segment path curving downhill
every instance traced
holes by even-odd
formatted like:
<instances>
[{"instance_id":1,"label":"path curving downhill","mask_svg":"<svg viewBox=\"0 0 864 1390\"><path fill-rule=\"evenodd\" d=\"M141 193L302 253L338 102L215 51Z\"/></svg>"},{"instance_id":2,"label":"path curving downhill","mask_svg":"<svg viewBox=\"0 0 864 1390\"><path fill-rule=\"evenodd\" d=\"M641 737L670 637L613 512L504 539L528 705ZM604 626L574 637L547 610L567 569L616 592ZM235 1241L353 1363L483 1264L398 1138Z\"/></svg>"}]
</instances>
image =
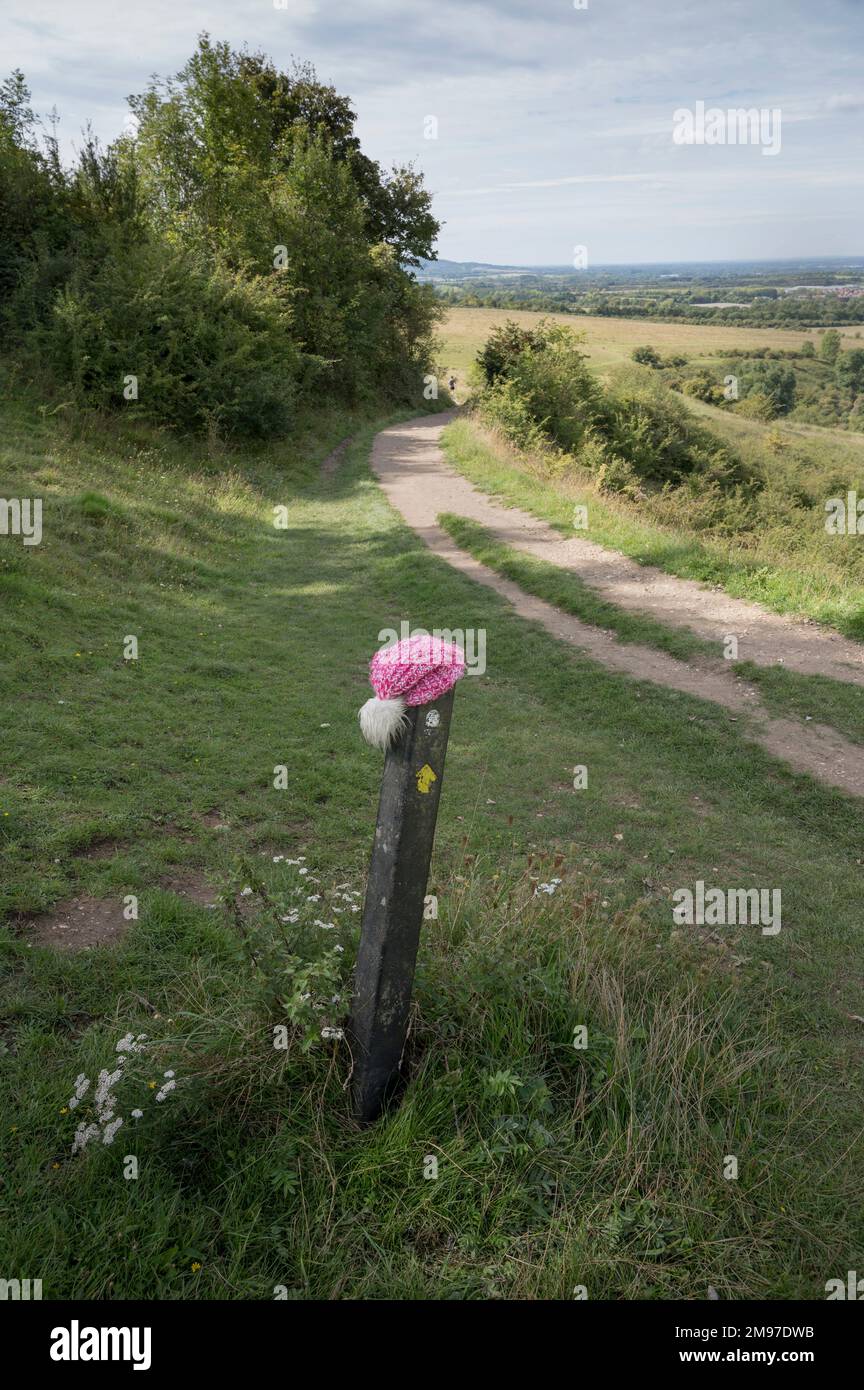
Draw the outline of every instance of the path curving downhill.
<instances>
[{"instance_id":1,"label":"path curving downhill","mask_svg":"<svg viewBox=\"0 0 864 1390\"><path fill-rule=\"evenodd\" d=\"M649 647L619 641L613 634L583 622L528 593L461 550L436 521L439 514L449 512L480 523L504 543L572 571L618 607L646 613L671 626L682 625L717 641L730 632L739 636L739 659L815 674L864 686L864 648L840 636L788 620L758 607L646 567L586 540L563 538L547 524L521 510L495 503L449 466L440 447L441 432L454 417L455 411L405 421L381 431L374 439L371 465L389 501L430 549L454 567L503 596L517 612L612 670L702 698L748 718L750 735L769 752L826 784L864 798L864 746L853 744L828 726L769 716L756 689L725 666L682 661Z\"/></svg>"}]
</instances>

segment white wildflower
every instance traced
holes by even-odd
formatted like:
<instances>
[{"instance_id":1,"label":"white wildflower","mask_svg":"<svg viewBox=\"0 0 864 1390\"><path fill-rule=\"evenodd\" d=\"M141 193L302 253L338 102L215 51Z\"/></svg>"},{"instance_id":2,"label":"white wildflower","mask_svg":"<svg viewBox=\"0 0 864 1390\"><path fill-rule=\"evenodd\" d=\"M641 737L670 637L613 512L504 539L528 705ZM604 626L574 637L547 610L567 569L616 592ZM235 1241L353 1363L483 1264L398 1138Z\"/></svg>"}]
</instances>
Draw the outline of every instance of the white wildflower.
<instances>
[{"instance_id":1,"label":"white wildflower","mask_svg":"<svg viewBox=\"0 0 864 1390\"><path fill-rule=\"evenodd\" d=\"M174 1070L167 1070L162 1074L167 1078L174 1078L175 1074Z\"/></svg>"},{"instance_id":2,"label":"white wildflower","mask_svg":"<svg viewBox=\"0 0 864 1390\"><path fill-rule=\"evenodd\" d=\"M136 1109L131 1112L131 1118L137 1120L143 1117L143 1111L139 1109Z\"/></svg>"},{"instance_id":3,"label":"white wildflower","mask_svg":"<svg viewBox=\"0 0 864 1390\"><path fill-rule=\"evenodd\" d=\"M112 1143L117 1132L123 1123L122 1117L118 1117L107 1125L103 1134L103 1145L109 1145Z\"/></svg>"},{"instance_id":4,"label":"white wildflower","mask_svg":"<svg viewBox=\"0 0 864 1390\"><path fill-rule=\"evenodd\" d=\"M90 1080L83 1072L76 1079L74 1096L66 1103L71 1110L77 1107L90 1085Z\"/></svg>"},{"instance_id":5,"label":"white wildflower","mask_svg":"<svg viewBox=\"0 0 864 1390\"><path fill-rule=\"evenodd\" d=\"M113 1100L110 1093L113 1088L123 1076L123 1057L121 1057L117 1069L111 1074L105 1069L100 1071L94 1096L94 1103L98 1112L110 1112Z\"/></svg>"},{"instance_id":6,"label":"white wildflower","mask_svg":"<svg viewBox=\"0 0 864 1390\"><path fill-rule=\"evenodd\" d=\"M253 889L248 886L244 886L240 891L240 896L244 896L243 897L252 895Z\"/></svg>"},{"instance_id":7,"label":"white wildflower","mask_svg":"<svg viewBox=\"0 0 864 1390\"><path fill-rule=\"evenodd\" d=\"M176 1088L176 1080L168 1080L157 1093L156 1098L157 1103L161 1103L172 1090Z\"/></svg>"},{"instance_id":8,"label":"white wildflower","mask_svg":"<svg viewBox=\"0 0 864 1390\"><path fill-rule=\"evenodd\" d=\"M344 1037L344 1032L341 1028L325 1027L321 1031L321 1037L325 1039L342 1040Z\"/></svg>"},{"instance_id":9,"label":"white wildflower","mask_svg":"<svg viewBox=\"0 0 864 1390\"><path fill-rule=\"evenodd\" d=\"M73 1155L80 1150L83 1150L89 1142L99 1134L99 1126L94 1123L88 1124L82 1120L76 1130L72 1150Z\"/></svg>"}]
</instances>

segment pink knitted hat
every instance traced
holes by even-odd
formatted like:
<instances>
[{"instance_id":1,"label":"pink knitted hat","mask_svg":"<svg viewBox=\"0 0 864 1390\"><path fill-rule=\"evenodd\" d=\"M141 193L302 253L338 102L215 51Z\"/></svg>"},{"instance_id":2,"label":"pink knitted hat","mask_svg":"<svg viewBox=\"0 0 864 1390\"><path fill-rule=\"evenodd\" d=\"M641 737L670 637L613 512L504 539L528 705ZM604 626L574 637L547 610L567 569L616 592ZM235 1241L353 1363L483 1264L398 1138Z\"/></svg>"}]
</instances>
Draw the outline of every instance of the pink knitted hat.
<instances>
[{"instance_id":1,"label":"pink knitted hat","mask_svg":"<svg viewBox=\"0 0 864 1390\"><path fill-rule=\"evenodd\" d=\"M359 711L361 730L366 741L384 750L397 738L404 724L406 707L430 703L451 688L465 673L465 659L459 647L434 636L421 633L379 650L370 662L370 681L376 693Z\"/></svg>"}]
</instances>

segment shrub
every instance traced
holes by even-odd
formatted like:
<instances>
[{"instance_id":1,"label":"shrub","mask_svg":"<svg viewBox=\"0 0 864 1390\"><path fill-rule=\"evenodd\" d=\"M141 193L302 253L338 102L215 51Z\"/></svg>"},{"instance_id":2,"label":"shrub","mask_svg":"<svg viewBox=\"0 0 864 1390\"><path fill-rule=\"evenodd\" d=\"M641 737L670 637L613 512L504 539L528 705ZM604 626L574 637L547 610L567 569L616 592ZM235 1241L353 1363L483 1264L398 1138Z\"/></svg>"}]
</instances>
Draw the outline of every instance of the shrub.
<instances>
[{"instance_id":1,"label":"shrub","mask_svg":"<svg viewBox=\"0 0 864 1390\"><path fill-rule=\"evenodd\" d=\"M604 408L602 391L588 369L585 356L580 349L581 339L566 326L541 320L534 330L523 330L509 322L493 335L478 359L486 374L493 372L491 392L495 392L504 380L509 386L508 401L517 395L524 406L525 419L538 428L547 441L568 453L577 454L588 431L600 423ZM481 409L486 409L486 394L480 399ZM498 408L491 402L493 412Z\"/></svg>"},{"instance_id":2,"label":"shrub","mask_svg":"<svg viewBox=\"0 0 864 1390\"><path fill-rule=\"evenodd\" d=\"M601 492L625 495L634 500L643 495L639 477L630 463L623 459L614 455L606 458L597 471L597 482Z\"/></svg>"},{"instance_id":3,"label":"shrub","mask_svg":"<svg viewBox=\"0 0 864 1390\"><path fill-rule=\"evenodd\" d=\"M722 404L725 399L722 387L716 383L706 370L683 381L681 389L684 394L712 404Z\"/></svg>"},{"instance_id":4,"label":"shrub","mask_svg":"<svg viewBox=\"0 0 864 1390\"><path fill-rule=\"evenodd\" d=\"M194 431L213 426L223 433L245 432L262 437L283 432L290 423L302 358L290 334L290 306L278 278L247 279L218 265L209 268L188 254L148 245L131 249L124 258L108 259L91 278L78 270L57 296L50 320L37 336L41 357L78 403L104 408L124 406L124 377L136 376L138 397L125 403L129 410L160 423Z\"/></svg>"},{"instance_id":5,"label":"shrub","mask_svg":"<svg viewBox=\"0 0 864 1390\"><path fill-rule=\"evenodd\" d=\"M770 399L775 415L788 413L795 406L797 386L797 381L794 369L763 360L747 360L736 368L739 394L742 399L754 394ZM755 418L771 418L758 415Z\"/></svg>"},{"instance_id":6,"label":"shrub","mask_svg":"<svg viewBox=\"0 0 864 1390\"><path fill-rule=\"evenodd\" d=\"M652 383L650 388L624 381L609 393L612 421L608 435L610 451L629 461L640 479L658 484L678 484L691 473L710 475L728 485L746 481L749 473L742 461L707 429L698 423L679 399L659 382Z\"/></svg>"},{"instance_id":7,"label":"shrub","mask_svg":"<svg viewBox=\"0 0 864 1390\"><path fill-rule=\"evenodd\" d=\"M821 335L819 347L819 358L831 365L835 364L842 348L842 336L836 329L829 329Z\"/></svg>"},{"instance_id":8,"label":"shrub","mask_svg":"<svg viewBox=\"0 0 864 1390\"><path fill-rule=\"evenodd\" d=\"M587 430L583 439L577 457L579 465L593 473L599 474L601 470L608 461L608 454L605 441L592 430Z\"/></svg>"},{"instance_id":9,"label":"shrub","mask_svg":"<svg viewBox=\"0 0 864 1390\"><path fill-rule=\"evenodd\" d=\"M636 363L658 369L664 365L663 360L658 352L651 345L647 345L634 348L631 354L632 360Z\"/></svg>"},{"instance_id":10,"label":"shrub","mask_svg":"<svg viewBox=\"0 0 864 1390\"><path fill-rule=\"evenodd\" d=\"M510 369L523 352L540 350L545 344L543 329L545 323L543 319L534 330L520 327L515 321L507 320L503 325L493 330L476 359L487 385L492 386L502 377L508 375Z\"/></svg>"},{"instance_id":11,"label":"shrub","mask_svg":"<svg viewBox=\"0 0 864 1390\"><path fill-rule=\"evenodd\" d=\"M495 385L484 392L482 400L482 414L489 424L499 427L519 449L543 451L550 449L550 441L533 417L527 402L520 393L515 383L507 380L499 380Z\"/></svg>"},{"instance_id":12,"label":"shrub","mask_svg":"<svg viewBox=\"0 0 864 1390\"><path fill-rule=\"evenodd\" d=\"M850 351L839 354L835 364L835 382L841 391L848 392L853 399L864 389L864 350L860 349Z\"/></svg>"},{"instance_id":13,"label":"shrub","mask_svg":"<svg viewBox=\"0 0 864 1390\"><path fill-rule=\"evenodd\" d=\"M736 412L748 418L765 422L775 419L778 412L776 405L771 396L761 391L753 390L736 404Z\"/></svg>"},{"instance_id":14,"label":"shrub","mask_svg":"<svg viewBox=\"0 0 864 1390\"><path fill-rule=\"evenodd\" d=\"M645 482L674 485L693 472L715 479L720 486L731 487L751 479L743 461L699 424L659 378L635 368L620 375L613 387L605 391L590 373L578 338L565 326L541 321L533 331L531 343L526 343L518 326L511 324L494 334L488 361L495 357L496 383L480 395L481 410L523 448L537 447L530 440L543 439L603 477L611 489L619 479L626 487Z\"/></svg>"}]
</instances>

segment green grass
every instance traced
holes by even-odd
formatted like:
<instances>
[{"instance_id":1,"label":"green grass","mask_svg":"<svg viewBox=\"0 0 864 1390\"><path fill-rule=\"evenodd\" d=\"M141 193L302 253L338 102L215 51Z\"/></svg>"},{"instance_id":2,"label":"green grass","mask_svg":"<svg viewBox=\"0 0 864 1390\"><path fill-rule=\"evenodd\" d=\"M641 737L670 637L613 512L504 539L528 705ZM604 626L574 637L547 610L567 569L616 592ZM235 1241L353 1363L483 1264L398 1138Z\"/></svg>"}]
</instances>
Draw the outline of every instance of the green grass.
<instances>
[{"instance_id":1,"label":"green grass","mask_svg":"<svg viewBox=\"0 0 864 1390\"><path fill-rule=\"evenodd\" d=\"M686 662L695 658L721 659L722 644L710 642L685 628L670 627L645 614L623 609L603 599L574 573L498 541L489 529L471 520L451 514L441 514L437 520L459 546L495 572L519 584L522 589L589 624L614 632L621 641L643 644ZM772 714L817 720L830 725L855 742L864 742L864 705L860 687L825 677L806 675L778 667L765 667L743 661L733 663L736 673L759 687L765 705Z\"/></svg>"},{"instance_id":2,"label":"green grass","mask_svg":"<svg viewBox=\"0 0 864 1390\"><path fill-rule=\"evenodd\" d=\"M550 474L542 460L521 457L511 447L467 417L454 421L443 433L442 441L449 463L485 492L496 495L506 505L522 507L566 535L573 535L574 505L588 506L588 530L579 534L617 550L641 564L652 565L680 577L718 585L736 597L760 603L777 612L805 616L832 626L851 638L864 639L864 583L855 578L861 562L857 536L829 537L820 529L812 530L811 553L790 555L790 536L781 521L775 529L747 537L703 537L686 527L686 498L680 501L681 523L677 526L657 524L648 511L600 492L591 476L574 466L565 473Z\"/></svg>"},{"instance_id":3,"label":"green grass","mask_svg":"<svg viewBox=\"0 0 864 1390\"><path fill-rule=\"evenodd\" d=\"M736 669L744 678L757 685L765 705L772 713L782 716L794 715L800 718L811 719L831 726L854 742L864 743L864 697L860 686L847 684L817 675L806 675L775 667L761 667L749 662L737 662Z\"/></svg>"},{"instance_id":4,"label":"green grass","mask_svg":"<svg viewBox=\"0 0 864 1390\"><path fill-rule=\"evenodd\" d=\"M625 610L605 600L574 573L498 541L488 528L469 519L452 514L443 514L438 517L439 523L458 544L482 563L521 586L524 590L592 625L613 631L624 642L651 646L683 661L698 655L718 657L721 652L720 644L708 642L686 628L671 628L646 615Z\"/></svg>"},{"instance_id":5,"label":"green grass","mask_svg":"<svg viewBox=\"0 0 864 1390\"><path fill-rule=\"evenodd\" d=\"M367 470L371 424L333 416L285 448L217 454L155 434L41 421L29 405L3 406L0 496L44 496L44 540L38 548L0 539L4 755L0 786L2 881L0 1265L11 1276L42 1278L44 1298L271 1298L279 1285L293 1298L568 1298L583 1283L591 1298L704 1298L709 1283L724 1297L823 1298L825 1281L860 1266L863 1229L855 1151L860 1140L861 996L861 805L772 761L718 708L613 675L561 646L429 553L393 514ZM424 925L404 1105L388 1122L360 1131L347 1113L345 1044L321 1041L319 1024L341 1022L359 920L342 894L363 892L381 764L357 736L356 716L379 631L406 618L414 625L486 629L489 672L459 684L430 885L440 916ZM73 955L30 946L18 916L80 894L139 897L139 917L118 945ZM80 1072L94 1077L127 1031L148 1034L150 1051L130 1061L117 1140L69 1155L77 1114L62 1114ZM695 881L783 889L783 930L673 928L670 893ZM195 870L223 889L223 905L209 910L165 888L165 879ZM318 461L351 429L357 433L336 478L319 479ZM178 1089L159 1106L152 1097L166 1070L175 1070ZM123 662L123 639L138 635L139 661ZM727 1154L739 1157L738 1181L722 1178ZM573 791L573 766L588 767L588 787ZM288 506L288 530L272 527L275 505ZM139 1178L124 1180L124 1155L138 1157ZM288 1024L288 1049L272 1046L277 1025ZM588 1025L588 1049L571 1045L580 1024ZM287 767L287 790L273 788L276 765Z\"/></svg>"}]
</instances>

